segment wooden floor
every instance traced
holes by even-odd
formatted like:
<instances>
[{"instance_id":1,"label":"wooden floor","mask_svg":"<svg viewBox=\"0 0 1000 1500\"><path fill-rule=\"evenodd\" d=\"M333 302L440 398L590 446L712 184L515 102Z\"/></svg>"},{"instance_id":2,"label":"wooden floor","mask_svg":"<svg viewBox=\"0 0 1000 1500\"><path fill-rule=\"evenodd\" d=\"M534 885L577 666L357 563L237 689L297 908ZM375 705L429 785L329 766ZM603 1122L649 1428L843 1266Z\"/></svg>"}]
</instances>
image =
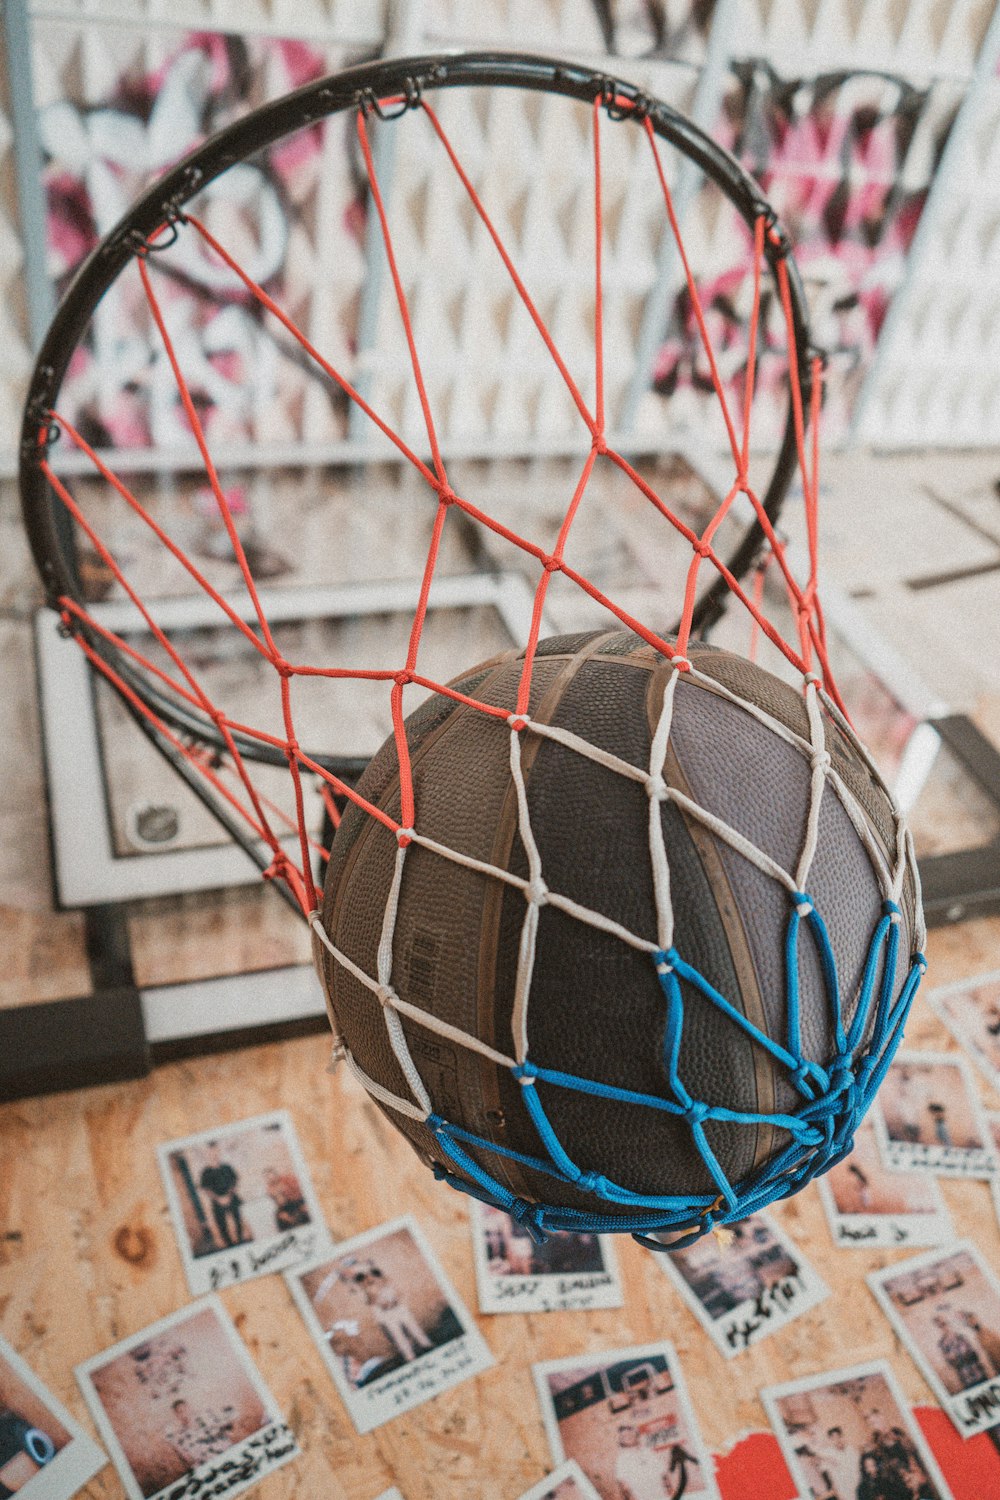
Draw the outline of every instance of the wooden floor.
<instances>
[{"instance_id":1,"label":"wooden floor","mask_svg":"<svg viewBox=\"0 0 1000 1500\"><path fill-rule=\"evenodd\" d=\"M477 1306L465 1200L424 1175L408 1148L343 1072L327 1074L327 1038L312 1037L160 1068L144 1081L5 1106L0 1112L4 1167L0 1177L0 1330L90 1430L72 1372L75 1364L189 1301L157 1168L157 1143L278 1106L291 1110L331 1230L343 1238L408 1209L415 1213L465 1301ZM756 1392L764 1385L872 1358L889 1357L910 1400L931 1405L934 1400L863 1285L862 1276L894 1254L833 1248L814 1186L776 1210L780 1220L827 1280L835 1294L799 1321L729 1364L722 1360L663 1275L655 1257L625 1239L620 1249L627 1301L622 1311L484 1317L479 1322L498 1362L491 1371L361 1439L356 1435L280 1276L224 1291L225 1304L299 1438L303 1456L261 1483L262 1500L302 1495L341 1500L370 1500L394 1482L408 1500L514 1500L551 1466L530 1372L531 1361L669 1337L680 1353L705 1437L715 1454L726 1454L743 1434L768 1426ZM932 976L939 984L994 964L1000 947L1000 918L931 933ZM972 1235L994 1265L1000 1265L1000 1235L985 1182L947 1182L942 1185L959 1234ZM949 1049L954 1045L926 1005L918 1005L906 1037L911 1045ZM992 1449L980 1447L987 1473L977 1500L1000 1496L1000 1462ZM121 1497L121 1483L109 1466L82 1492L93 1497Z\"/></svg>"}]
</instances>

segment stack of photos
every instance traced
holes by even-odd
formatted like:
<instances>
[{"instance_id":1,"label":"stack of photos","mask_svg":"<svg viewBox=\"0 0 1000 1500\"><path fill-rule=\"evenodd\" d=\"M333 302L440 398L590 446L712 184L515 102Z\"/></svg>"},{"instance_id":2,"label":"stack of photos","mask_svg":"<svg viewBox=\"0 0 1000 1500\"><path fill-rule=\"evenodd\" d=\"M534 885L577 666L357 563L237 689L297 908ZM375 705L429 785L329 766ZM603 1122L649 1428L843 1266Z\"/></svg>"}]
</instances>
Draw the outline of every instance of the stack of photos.
<instances>
[{"instance_id":1,"label":"stack of photos","mask_svg":"<svg viewBox=\"0 0 1000 1500\"><path fill-rule=\"evenodd\" d=\"M818 1180L819 1192L834 1241L844 1247L888 1248L905 1245L919 1246L944 1244L954 1237L951 1220L936 1178L921 1172L887 1171L879 1153L871 1117L865 1120L855 1134L853 1152Z\"/></svg>"},{"instance_id":2,"label":"stack of photos","mask_svg":"<svg viewBox=\"0 0 1000 1500\"><path fill-rule=\"evenodd\" d=\"M756 1214L730 1227L724 1244L714 1235L706 1235L687 1248L657 1256L660 1264L674 1282L680 1294L724 1357L731 1358L804 1313L830 1294L819 1275L768 1215Z\"/></svg>"},{"instance_id":3,"label":"stack of photos","mask_svg":"<svg viewBox=\"0 0 1000 1500\"><path fill-rule=\"evenodd\" d=\"M807 1378L762 1390L761 1397L802 1500L954 1500L885 1360Z\"/></svg>"},{"instance_id":4,"label":"stack of photos","mask_svg":"<svg viewBox=\"0 0 1000 1500\"><path fill-rule=\"evenodd\" d=\"M131 1500L236 1495L298 1455L296 1442L217 1297L208 1297L160 1321L80 1365L76 1372L84 1397Z\"/></svg>"},{"instance_id":5,"label":"stack of photos","mask_svg":"<svg viewBox=\"0 0 1000 1500\"><path fill-rule=\"evenodd\" d=\"M552 1233L541 1245L535 1242L522 1224L500 1210L472 1199L470 1216L480 1309L483 1313L556 1311L622 1307L624 1299L615 1256L608 1237L579 1232Z\"/></svg>"},{"instance_id":6,"label":"stack of photos","mask_svg":"<svg viewBox=\"0 0 1000 1500\"><path fill-rule=\"evenodd\" d=\"M335 1251L285 1274L291 1291L359 1433L364 1433L493 1365L492 1355L412 1218L406 1217L376 1228L338 1245Z\"/></svg>"},{"instance_id":7,"label":"stack of photos","mask_svg":"<svg viewBox=\"0 0 1000 1500\"><path fill-rule=\"evenodd\" d=\"M252 1277L273 1273L316 1256L331 1244L288 1111L277 1111L161 1145L158 1155L173 1223L191 1293L197 1296Z\"/></svg>"},{"instance_id":8,"label":"stack of photos","mask_svg":"<svg viewBox=\"0 0 1000 1500\"><path fill-rule=\"evenodd\" d=\"M879 1094L880 1109L873 1114L874 1127L885 1165L892 1171L920 1171L949 1176L992 1179L998 1171L993 1145L973 1084L969 1066L963 1056L929 1052L900 1052L889 1068Z\"/></svg>"},{"instance_id":9,"label":"stack of photos","mask_svg":"<svg viewBox=\"0 0 1000 1500\"><path fill-rule=\"evenodd\" d=\"M934 990L929 999L938 1016L977 1065L988 1083L996 1089L1000 1089L1000 972L993 972Z\"/></svg>"},{"instance_id":10,"label":"stack of photos","mask_svg":"<svg viewBox=\"0 0 1000 1500\"><path fill-rule=\"evenodd\" d=\"M598 1356L580 1355L534 1365L533 1372L554 1461L575 1458L602 1500L665 1500L683 1495L698 1500L719 1500L713 1465L695 1421L675 1352L667 1342L608 1351Z\"/></svg>"},{"instance_id":11,"label":"stack of photos","mask_svg":"<svg viewBox=\"0 0 1000 1500\"><path fill-rule=\"evenodd\" d=\"M946 1251L935 1251L870 1274L868 1283L901 1340L963 1438L1000 1425L1000 1284L975 1247L962 1241Z\"/></svg>"},{"instance_id":12,"label":"stack of photos","mask_svg":"<svg viewBox=\"0 0 1000 1500\"><path fill-rule=\"evenodd\" d=\"M67 1500L107 1463L107 1458L10 1345L0 1337L0 1496L18 1495L23 1500Z\"/></svg>"},{"instance_id":13,"label":"stack of photos","mask_svg":"<svg viewBox=\"0 0 1000 1500\"><path fill-rule=\"evenodd\" d=\"M574 1459L567 1460L521 1496L519 1500L600 1500L600 1496Z\"/></svg>"}]
</instances>

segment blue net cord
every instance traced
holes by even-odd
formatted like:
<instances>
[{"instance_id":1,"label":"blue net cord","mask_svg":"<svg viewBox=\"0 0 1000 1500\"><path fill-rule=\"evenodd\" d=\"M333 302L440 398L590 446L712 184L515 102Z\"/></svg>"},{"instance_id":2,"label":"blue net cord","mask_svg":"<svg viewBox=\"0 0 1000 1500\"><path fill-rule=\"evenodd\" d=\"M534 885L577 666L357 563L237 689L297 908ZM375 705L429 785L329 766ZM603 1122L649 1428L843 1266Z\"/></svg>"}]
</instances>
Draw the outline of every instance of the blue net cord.
<instances>
[{"instance_id":1,"label":"blue net cord","mask_svg":"<svg viewBox=\"0 0 1000 1500\"><path fill-rule=\"evenodd\" d=\"M900 906L888 898L870 941L854 1013L846 1031L833 947L821 915L807 892L794 891L786 941L787 1028L784 1045L761 1032L672 948L651 955L666 1002L663 1042L664 1070L669 1092L661 1096L635 1092L523 1061L513 1071L545 1155L533 1156L500 1146L433 1113L425 1120L454 1170L438 1164L435 1175L456 1189L507 1212L539 1240L552 1231L629 1232L655 1250L684 1248L715 1226L738 1221L793 1193L851 1153L855 1129L871 1105L902 1037L903 1027L927 963L922 953L914 953L899 993L895 995L900 943ZM628 1105L657 1109L685 1120L717 1192L679 1196L639 1194L575 1163L565 1150L544 1108L539 1085L576 1091ZM784 1067L803 1104L792 1114L739 1111L693 1098L678 1072L684 1022L683 981L692 986ZM737 1184L730 1182L712 1150L704 1127L710 1120L753 1125L767 1122L791 1138L764 1166ZM517 1162L590 1194L601 1203L638 1210L630 1215L558 1207L519 1199L464 1148ZM804 1056L801 1048L799 950L803 927L808 931L817 954L837 1052L824 1066ZM649 1236L670 1231L677 1234L668 1246Z\"/></svg>"}]
</instances>

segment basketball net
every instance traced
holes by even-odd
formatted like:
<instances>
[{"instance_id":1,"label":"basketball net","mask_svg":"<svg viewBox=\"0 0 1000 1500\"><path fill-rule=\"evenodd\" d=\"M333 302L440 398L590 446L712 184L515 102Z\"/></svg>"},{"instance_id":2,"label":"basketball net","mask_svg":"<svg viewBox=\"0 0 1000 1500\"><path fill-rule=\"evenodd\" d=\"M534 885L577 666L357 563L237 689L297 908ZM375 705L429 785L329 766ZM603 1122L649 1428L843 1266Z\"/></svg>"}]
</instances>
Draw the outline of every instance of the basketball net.
<instances>
[{"instance_id":1,"label":"basketball net","mask_svg":"<svg viewBox=\"0 0 1000 1500\"><path fill-rule=\"evenodd\" d=\"M828 715L879 775L855 737L832 675L818 590L818 431L823 371L818 355L800 370L783 236L772 216L761 212L753 226L753 282L745 381L738 413L723 384L652 124L631 97L595 97L592 107L594 206L594 400L587 404L435 110L425 98L361 102L355 126L426 431L427 461L380 415L195 214L180 212L135 249L137 273L253 612L249 621L222 595L64 414L47 412L38 440L44 445L53 423L180 565L276 679L284 732L278 736L226 714L212 697L46 455L40 466L57 497L136 611L163 655L155 659L66 594L57 601L63 623L92 665L271 855L264 876L287 886L319 943L373 995L410 1090L409 1098L391 1093L360 1070L341 1041L337 1046L369 1093L387 1107L429 1124L455 1171L438 1174L513 1213L534 1228L654 1229L696 1223L698 1232L793 1191L850 1150L854 1125L868 1107L892 1056L924 965L922 919L918 913L914 955L899 955L900 899L908 871L916 879L911 837L897 813L895 847L887 861L826 751L822 713ZM362 671L289 661L277 644L156 292L152 253L179 234L193 235L391 444L424 484L434 519L404 660ZM368 134L370 114L417 102L507 272L578 413L584 457L551 549L523 537L451 485ZM687 288L696 333L723 419L732 463L732 483L699 535L607 438L603 346L601 137L604 112L644 131ZM698 673L687 656L699 590L707 569L720 576L747 616L754 636L765 636L798 674L808 716L808 739L713 682L713 686L800 753L810 767L811 793L798 862L788 871L718 816L663 781L677 680ZM531 980L540 908L547 903L648 955L665 995L665 1096L653 1099L535 1066L529 1048ZM414 844L520 890L525 900L509 1052L433 1017L395 989L392 939L408 849ZM788 897L788 1031L782 1042L765 1036L685 961L676 943L660 805L667 799L783 887ZM520 748L530 734L548 738L645 787L649 798L649 847L657 914L656 935L635 933L549 887L530 819ZM671 662L647 767L630 765L562 728L532 721L527 710L547 594L557 573ZM442 542L452 510L501 539L538 577L514 710L486 703L421 671L421 643ZM412 686L491 716L510 737L510 766L528 872L525 879L435 842L422 833L405 727L404 698ZM410 1050L402 1017L487 1057L518 1076L545 1155L518 1158L592 1193L615 1212L592 1215L522 1203L480 1166L469 1149L504 1150L437 1116ZM803 1102L799 1113L765 1117L788 1132L789 1143L750 1184L732 1185L712 1154L704 1124L712 1120L763 1120L693 1099L677 1070L683 1022L681 980L694 987L785 1067ZM676 634L667 640L567 562L567 542L598 461L612 464L691 551ZM713 1195L666 1199L633 1193L570 1160L547 1119L539 1082L664 1109L686 1120L718 1191ZM345 800L385 826L397 843L395 870L381 928L376 973L365 973L334 945L321 920L313 863L328 856L306 830L306 785L316 779L334 827ZM761 274L766 246L777 250L776 279L786 334L789 384L805 519L808 572L800 581L750 479L751 414L761 321ZM304 749L296 733L296 684L307 677L384 683L399 771L400 814L396 820ZM846 1028L829 938L808 891L823 795L833 786L876 870L884 900L853 1019ZM746 590L713 546L716 534L740 497L752 507L765 536L772 575L780 579L795 628L787 639L765 611L760 579ZM810 933L824 972L837 1055L827 1067L803 1057L798 1012L798 944L803 930ZM224 750L211 750L179 733L136 689L136 673L213 725ZM255 783L254 745L285 758L291 806L282 810ZM896 973L901 957L909 967L898 995Z\"/></svg>"}]
</instances>

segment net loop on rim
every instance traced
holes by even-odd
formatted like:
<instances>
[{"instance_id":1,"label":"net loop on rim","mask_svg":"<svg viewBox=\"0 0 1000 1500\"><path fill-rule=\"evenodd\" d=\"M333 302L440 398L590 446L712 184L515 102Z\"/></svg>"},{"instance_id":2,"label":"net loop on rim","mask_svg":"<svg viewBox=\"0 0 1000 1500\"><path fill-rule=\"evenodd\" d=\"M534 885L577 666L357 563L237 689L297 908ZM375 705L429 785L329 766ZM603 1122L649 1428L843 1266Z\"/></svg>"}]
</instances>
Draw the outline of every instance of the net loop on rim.
<instances>
[{"instance_id":1,"label":"net loop on rim","mask_svg":"<svg viewBox=\"0 0 1000 1500\"><path fill-rule=\"evenodd\" d=\"M762 203L753 223L753 286L741 411L733 412L683 240L646 96L608 78L597 79L592 104L594 204L594 396L586 401L420 81L407 76L400 95L381 97L369 88L355 95L357 137L419 403L429 460L398 434L195 214L175 206L151 235L126 240L248 599L247 618L216 588L67 418L47 403L38 407L37 459L54 493L134 608L163 655L160 661L102 623L76 598L60 596L57 607L93 666L174 753L203 776L230 813L244 820L265 850L264 877L286 883L322 947L372 995L411 1094L397 1095L367 1075L338 1036L335 1052L382 1105L426 1126L444 1160L433 1161L435 1176L510 1213L537 1238L552 1230L630 1230L646 1244L654 1232L678 1230L675 1247L791 1193L845 1156L891 1060L926 962L912 843L896 811L893 849L882 851L825 746L828 721L861 752L831 674L818 589L818 430L823 361L808 347L808 408L804 399L788 270L789 241L770 206ZM404 664L365 671L290 662L279 648L151 277L148 251L168 249L182 233L195 235L334 386L375 426L424 483L436 507ZM548 548L515 532L456 488L448 475L367 129L371 116L391 122L418 111L438 140L554 365L590 441L554 544ZM601 118L633 123L645 136L734 467L733 483L699 535L609 440L605 410ZM512 1009L510 1054L436 1017L405 997L393 975L393 940L405 864L412 845L520 890L525 902ZM550 905L649 956L663 1000L662 1093L642 1093L540 1064L530 1056L530 1006L539 910ZM645 788L649 804L649 853L656 909L656 934L635 932L549 886L531 822L520 744L529 735L550 739ZM666 801L781 887L789 901L785 937L786 1030L780 1040L759 1029L684 956L684 935L675 926L661 809ZM283 733L270 734L222 712L48 461L47 448L60 430L278 677ZM531 720L529 704L547 594L555 574L578 588L670 663L647 766L632 766L570 732ZM788 871L725 820L664 780L677 683L682 678L731 700L794 750L809 768L809 805L796 867ZM420 649L445 527L453 510L516 549L538 572L515 704L501 707L428 677L419 667ZM404 694L414 684L476 711L510 736L510 770L528 879L439 844L422 832L405 725ZM673 639L652 630L566 561L566 547L598 459L613 465L690 549L679 622ZM321 922L305 808L305 776L317 780L333 822L347 801L382 824L396 840L395 870L382 922L375 975L366 973L335 945ZM553 1126L547 1101L560 1089L672 1116L688 1129L711 1186L701 1194L642 1194L573 1159ZM750 480L751 413L759 352L762 268L769 245L787 341L789 391L806 523L809 578L798 583L781 539ZM386 684L399 775L400 813L397 821L300 744L292 694L298 678L373 680ZM752 621L753 645L764 634L800 675L808 730L800 734L699 671L689 654L703 570L714 569ZM437 1113L421 1077L401 1017L511 1070L538 1140L538 1155L508 1148ZM857 997L844 995L827 926L809 887L823 797L838 796L867 851L883 898L883 913L871 935ZM793 1112L735 1110L690 1094L679 1068L686 1012L685 985L782 1068L802 1103ZM770 1160L737 1184L728 1180L705 1129L714 1122L771 1128L785 1140ZM748 591L720 555L714 540L739 496L749 502L768 548ZM836 1053L826 1067L804 1054L800 1012L800 967L804 940L818 965ZM587 1210L527 1202L505 1185L482 1161L508 1160L589 1194L597 1206ZM152 684L213 726L219 744L210 756L174 729L141 686ZM249 765L255 755L287 763L294 811L284 812L259 791ZM788 642L764 610L764 566L774 566L784 584L797 639ZM917 892L914 954L901 955L900 895L909 872Z\"/></svg>"}]
</instances>

